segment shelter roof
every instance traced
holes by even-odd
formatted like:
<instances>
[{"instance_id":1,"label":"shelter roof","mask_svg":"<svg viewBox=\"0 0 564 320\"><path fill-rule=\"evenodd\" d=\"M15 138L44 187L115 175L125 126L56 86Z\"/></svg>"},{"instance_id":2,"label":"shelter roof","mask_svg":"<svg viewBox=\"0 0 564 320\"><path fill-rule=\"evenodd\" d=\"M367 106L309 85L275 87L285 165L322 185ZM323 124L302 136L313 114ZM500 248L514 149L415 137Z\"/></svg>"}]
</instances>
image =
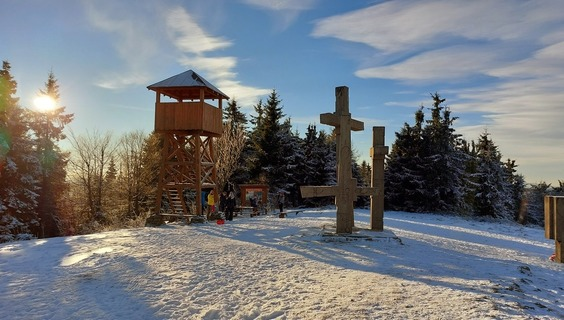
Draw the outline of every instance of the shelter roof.
<instances>
[{"instance_id":1,"label":"shelter roof","mask_svg":"<svg viewBox=\"0 0 564 320\"><path fill-rule=\"evenodd\" d=\"M189 70L148 86L147 88L175 99L183 100L188 99L194 100L200 98L200 90L204 88L204 99L214 99L223 98L228 99L230 98L205 79L192 70Z\"/></svg>"}]
</instances>

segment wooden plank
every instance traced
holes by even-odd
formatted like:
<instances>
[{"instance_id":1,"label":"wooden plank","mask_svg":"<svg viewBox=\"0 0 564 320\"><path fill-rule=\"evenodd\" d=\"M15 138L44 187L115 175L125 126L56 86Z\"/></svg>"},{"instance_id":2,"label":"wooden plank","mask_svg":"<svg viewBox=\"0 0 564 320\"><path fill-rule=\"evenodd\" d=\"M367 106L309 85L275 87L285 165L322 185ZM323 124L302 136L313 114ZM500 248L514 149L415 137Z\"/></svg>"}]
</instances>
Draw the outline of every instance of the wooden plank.
<instances>
[{"instance_id":1,"label":"wooden plank","mask_svg":"<svg viewBox=\"0 0 564 320\"><path fill-rule=\"evenodd\" d=\"M377 196L379 193L379 189L375 187L357 187L356 191L356 195L359 196Z\"/></svg>"},{"instance_id":2,"label":"wooden plank","mask_svg":"<svg viewBox=\"0 0 564 320\"><path fill-rule=\"evenodd\" d=\"M336 196L339 190L338 186L302 186L301 185L300 190L302 197L306 198L313 197Z\"/></svg>"},{"instance_id":3,"label":"wooden plank","mask_svg":"<svg viewBox=\"0 0 564 320\"><path fill-rule=\"evenodd\" d=\"M336 115L333 113L322 113L324 114L320 114L320 123L323 124L332 126L337 127L340 125L340 117Z\"/></svg>"},{"instance_id":4,"label":"wooden plank","mask_svg":"<svg viewBox=\"0 0 564 320\"><path fill-rule=\"evenodd\" d=\"M555 200L553 196L544 196L544 210L545 232L545 238L550 239L555 239L555 211L554 204Z\"/></svg>"},{"instance_id":5,"label":"wooden plank","mask_svg":"<svg viewBox=\"0 0 564 320\"><path fill-rule=\"evenodd\" d=\"M364 129L364 123L360 121L354 119L350 119L350 114L347 120L341 120L342 116L337 115L334 113L323 113L325 114L320 114L320 123L333 126L337 128L341 126L342 121L346 121L348 120L350 124L351 130L356 131L363 131Z\"/></svg>"},{"instance_id":6,"label":"wooden plank","mask_svg":"<svg viewBox=\"0 0 564 320\"><path fill-rule=\"evenodd\" d=\"M555 213L553 214L555 215L554 220L555 227L554 228L554 239L561 242L564 241L564 197L560 196L556 197L554 197L555 201L554 208Z\"/></svg>"}]
</instances>

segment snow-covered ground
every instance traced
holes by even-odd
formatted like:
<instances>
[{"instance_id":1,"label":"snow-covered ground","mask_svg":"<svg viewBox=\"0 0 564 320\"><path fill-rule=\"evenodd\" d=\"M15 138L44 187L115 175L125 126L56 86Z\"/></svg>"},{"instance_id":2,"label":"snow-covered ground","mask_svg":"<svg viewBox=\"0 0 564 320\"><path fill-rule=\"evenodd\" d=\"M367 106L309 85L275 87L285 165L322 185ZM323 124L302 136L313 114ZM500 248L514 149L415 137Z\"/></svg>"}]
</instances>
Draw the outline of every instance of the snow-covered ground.
<instances>
[{"instance_id":1,"label":"snow-covered ground","mask_svg":"<svg viewBox=\"0 0 564 320\"><path fill-rule=\"evenodd\" d=\"M564 318L564 265L547 260L554 250L554 241L544 239L543 229L496 222L481 222L451 216L385 212L385 232L358 231L359 240L325 235L323 230L330 231L335 222L335 210L312 210L282 219L276 216L238 217L224 225L210 223L124 230L97 234L0 244L0 318L5 319L560 319ZM356 227L368 228L368 211L356 210Z\"/></svg>"}]
</instances>

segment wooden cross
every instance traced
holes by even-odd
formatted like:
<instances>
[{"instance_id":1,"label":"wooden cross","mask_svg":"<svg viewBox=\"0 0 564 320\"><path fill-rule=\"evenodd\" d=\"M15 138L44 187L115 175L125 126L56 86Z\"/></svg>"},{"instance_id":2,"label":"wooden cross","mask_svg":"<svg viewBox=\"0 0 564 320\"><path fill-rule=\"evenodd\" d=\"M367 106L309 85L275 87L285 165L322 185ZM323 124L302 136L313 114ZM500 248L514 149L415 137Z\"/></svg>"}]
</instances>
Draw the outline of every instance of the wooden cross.
<instances>
[{"instance_id":1,"label":"wooden cross","mask_svg":"<svg viewBox=\"0 0 564 320\"><path fill-rule=\"evenodd\" d=\"M364 130L364 123L360 121L352 119L349 110L349 104L348 87L343 86L335 88L336 102L336 113L325 113L320 115L320 123L337 127L337 185L333 186L305 186L299 187L303 198L312 197L335 196L337 211L336 233L352 233L354 225L354 202L358 196L376 196L376 187L358 187L356 179L352 178L352 165L351 136L350 134L351 130L358 131Z\"/></svg>"}]
</instances>

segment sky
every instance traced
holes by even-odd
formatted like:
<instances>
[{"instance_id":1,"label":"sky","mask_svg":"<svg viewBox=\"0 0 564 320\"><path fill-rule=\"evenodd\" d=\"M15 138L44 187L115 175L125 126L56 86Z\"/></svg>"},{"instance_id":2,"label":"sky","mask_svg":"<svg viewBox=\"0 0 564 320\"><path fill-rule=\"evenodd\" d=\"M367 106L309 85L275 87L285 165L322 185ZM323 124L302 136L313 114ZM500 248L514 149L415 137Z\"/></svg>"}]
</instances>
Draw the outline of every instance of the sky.
<instances>
[{"instance_id":1,"label":"sky","mask_svg":"<svg viewBox=\"0 0 564 320\"><path fill-rule=\"evenodd\" d=\"M239 216L223 225L211 223L185 225L174 223L159 227L135 228L94 234L0 243L0 310L14 320L59 319L321 319L562 319L564 315L563 279L564 264L550 261L548 257L554 252L554 241L545 239L543 229L510 222L476 220L432 214L385 212L383 232L368 231L369 211L360 209L355 212L356 225L361 230L346 236L334 235L335 208L311 210L282 219L275 215L253 217Z\"/></svg>"},{"instance_id":2,"label":"sky","mask_svg":"<svg viewBox=\"0 0 564 320\"><path fill-rule=\"evenodd\" d=\"M190 69L194 70L238 103L247 114L253 114L253 106L275 89L282 101L283 112L302 135L311 123L328 132L332 128L319 123L319 113L335 112L335 86L349 86L351 116L364 123L365 131L352 133L352 142L360 160L369 160L373 126L386 126L386 143L389 147L404 123L414 124L414 112L421 106L428 108L432 105L431 94L436 92L446 99L446 105L457 119L453 128L467 140L476 140L487 131L505 158L516 160L517 170L530 183L547 182L558 186L558 180L564 180L564 124L564 17L559 0L511 0L487 1L444 0L392 1L266 0L216 0L212 1L150 0L82 0L4 0L0 13L0 59L10 61L22 106L32 108L34 100L52 70L60 86L60 102L76 119L68 126L74 133L111 132L116 136L136 130L153 131L155 94L147 86Z\"/></svg>"}]
</instances>

